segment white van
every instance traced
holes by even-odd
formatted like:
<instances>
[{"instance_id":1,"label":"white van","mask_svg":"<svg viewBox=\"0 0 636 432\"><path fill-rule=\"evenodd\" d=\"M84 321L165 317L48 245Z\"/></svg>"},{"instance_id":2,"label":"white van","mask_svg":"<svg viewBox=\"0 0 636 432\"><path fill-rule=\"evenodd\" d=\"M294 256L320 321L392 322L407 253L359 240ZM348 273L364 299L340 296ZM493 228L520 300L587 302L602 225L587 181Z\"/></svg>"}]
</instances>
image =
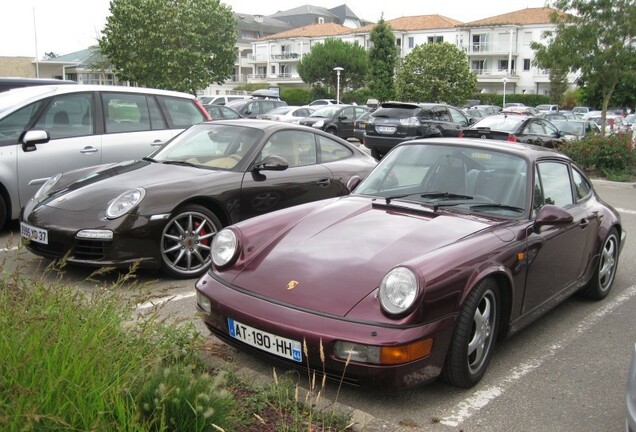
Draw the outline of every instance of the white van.
<instances>
[{"instance_id":1,"label":"white van","mask_svg":"<svg viewBox=\"0 0 636 432\"><path fill-rule=\"evenodd\" d=\"M214 105L226 105L229 101L248 99L250 98L250 96L234 95L224 95L220 96L208 96L198 97L203 106Z\"/></svg>"},{"instance_id":2,"label":"white van","mask_svg":"<svg viewBox=\"0 0 636 432\"><path fill-rule=\"evenodd\" d=\"M141 158L151 153L187 127L210 119L209 114L192 95L178 92L132 87L78 84L74 85L45 85L20 88L0 93L0 228L9 219L17 219L21 208L48 178L58 173L89 166Z\"/></svg>"}]
</instances>

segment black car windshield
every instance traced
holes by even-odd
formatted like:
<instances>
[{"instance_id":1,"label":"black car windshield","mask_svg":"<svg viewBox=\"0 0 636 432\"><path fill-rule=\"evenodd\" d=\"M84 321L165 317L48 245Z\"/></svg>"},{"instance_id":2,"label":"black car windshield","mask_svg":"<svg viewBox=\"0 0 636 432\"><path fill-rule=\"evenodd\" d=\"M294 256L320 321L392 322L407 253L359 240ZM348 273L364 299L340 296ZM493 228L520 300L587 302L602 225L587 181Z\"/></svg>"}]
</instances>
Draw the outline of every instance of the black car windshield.
<instances>
[{"instance_id":1,"label":"black car windshield","mask_svg":"<svg viewBox=\"0 0 636 432\"><path fill-rule=\"evenodd\" d=\"M528 162L522 157L502 151L468 146L422 143L401 146L391 151L365 180L358 186L353 194L379 197L389 202L402 200L440 207L458 209L462 211L504 217L518 218L524 215L528 207L527 196L529 178L528 173Z\"/></svg>"},{"instance_id":2,"label":"black car windshield","mask_svg":"<svg viewBox=\"0 0 636 432\"><path fill-rule=\"evenodd\" d=\"M512 115L499 115L489 116L484 118L471 127L471 129L484 128L488 128L499 131L512 132L516 131L526 118L515 114L514 114Z\"/></svg>"},{"instance_id":3,"label":"black car windshield","mask_svg":"<svg viewBox=\"0 0 636 432\"><path fill-rule=\"evenodd\" d=\"M262 139L263 133L260 129L236 125L214 124L207 124L194 125L176 137L164 147L150 156L158 162L169 163L179 163L203 168L226 169L231 169L238 165Z\"/></svg>"}]
</instances>

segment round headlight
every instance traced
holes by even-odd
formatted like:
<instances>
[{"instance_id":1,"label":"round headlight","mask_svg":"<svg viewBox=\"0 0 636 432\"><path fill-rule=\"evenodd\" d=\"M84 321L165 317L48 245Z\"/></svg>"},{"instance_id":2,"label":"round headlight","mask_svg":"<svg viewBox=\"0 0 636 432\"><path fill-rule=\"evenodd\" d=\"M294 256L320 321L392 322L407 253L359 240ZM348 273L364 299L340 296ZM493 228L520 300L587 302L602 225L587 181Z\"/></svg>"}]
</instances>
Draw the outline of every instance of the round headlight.
<instances>
[{"instance_id":1,"label":"round headlight","mask_svg":"<svg viewBox=\"0 0 636 432\"><path fill-rule=\"evenodd\" d=\"M34 201L39 201L43 198L48 195L48 193L52 188L60 179L62 174L58 174L49 178L39 189L34 196Z\"/></svg>"},{"instance_id":2,"label":"round headlight","mask_svg":"<svg viewBox=\"0 0 636 432\"><path fill-rule=\"evenodd\" d=\"M117 218L125 214L137 205L145 197L145 190L141 188L134 188L123 193L113 200L107 208L106 211L106 216L111 219Z\"/></svg>"},{"instance_id":3,"label":"round headlight","mask_svg":"<svg viewBox=\"0 0 636 432\"><path fill-rule=\"evenodd\" d=\"M233 260L238 249L238 242L235 233L229 229L225 229L220 231L214 236L211 249L211 255L214 265L221 267L225 266Z\"/></svg>"},{"instance_id":4,"label":"round headlight","mask_svg":"<svg viewBox=\"0 0 636 432\"><path fill-rule=\"evenodd\" d=\"M418 285L416 276L412 271L404 267L397 267L388 272L383 279L380 285L379 293L379 297L382 308L387 312L391 314L399 314L409 309L417 297L418 291Z\"/></svg>"}]
</instances>

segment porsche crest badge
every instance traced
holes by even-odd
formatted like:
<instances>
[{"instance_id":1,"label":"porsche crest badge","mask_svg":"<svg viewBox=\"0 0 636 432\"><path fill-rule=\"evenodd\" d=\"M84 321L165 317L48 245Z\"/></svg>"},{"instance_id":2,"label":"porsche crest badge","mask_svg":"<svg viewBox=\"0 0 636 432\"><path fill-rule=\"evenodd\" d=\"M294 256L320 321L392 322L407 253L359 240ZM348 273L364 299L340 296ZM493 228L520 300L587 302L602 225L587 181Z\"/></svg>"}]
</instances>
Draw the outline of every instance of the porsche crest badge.
<instances>
[{"instance_id":1,"label":"porsche crest badge","mask_svg":"<svg viewBox=\"0 0 636 432\"><path fill-rule=\"evenodd\" d=\"M291 290L297 287L299 283L298 281L292 280L287 284L287 290Z\"/></svg>"}]
</instances>

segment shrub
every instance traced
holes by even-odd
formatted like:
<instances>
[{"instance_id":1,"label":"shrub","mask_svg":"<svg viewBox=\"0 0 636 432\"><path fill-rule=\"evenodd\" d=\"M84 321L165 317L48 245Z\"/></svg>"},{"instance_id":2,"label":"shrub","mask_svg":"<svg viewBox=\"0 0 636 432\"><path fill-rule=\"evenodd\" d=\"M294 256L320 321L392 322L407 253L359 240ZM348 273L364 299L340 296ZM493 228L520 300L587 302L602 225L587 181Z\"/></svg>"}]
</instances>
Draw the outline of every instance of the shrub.
<instances>
[{"instance_id":1,"label":"shrub","mask_svg":"<svg viewBox=\"0 0 636 432\"><path fill-rule=\"evenodd\" d=\"M285 101L289 105L306 105L313 101L310 90L301 88L282 88L281 91L281 99Z\"/></svg>"},{"instance_id":2,"label":"shrub","mask_svg":"<svg viewBox=\"0 0 636 432\"><path fill-rule=\"evenodd\" d=\"M629 135L615 135L607 137L596 135L594 136L589 136L582 140L569 142L560 147L559 150L569 156L582 167L587 170L597 170L602 175L611 180L623 181L630 177L636 166L636 151L632 148Z\"/></svg>"}]
</instances>

